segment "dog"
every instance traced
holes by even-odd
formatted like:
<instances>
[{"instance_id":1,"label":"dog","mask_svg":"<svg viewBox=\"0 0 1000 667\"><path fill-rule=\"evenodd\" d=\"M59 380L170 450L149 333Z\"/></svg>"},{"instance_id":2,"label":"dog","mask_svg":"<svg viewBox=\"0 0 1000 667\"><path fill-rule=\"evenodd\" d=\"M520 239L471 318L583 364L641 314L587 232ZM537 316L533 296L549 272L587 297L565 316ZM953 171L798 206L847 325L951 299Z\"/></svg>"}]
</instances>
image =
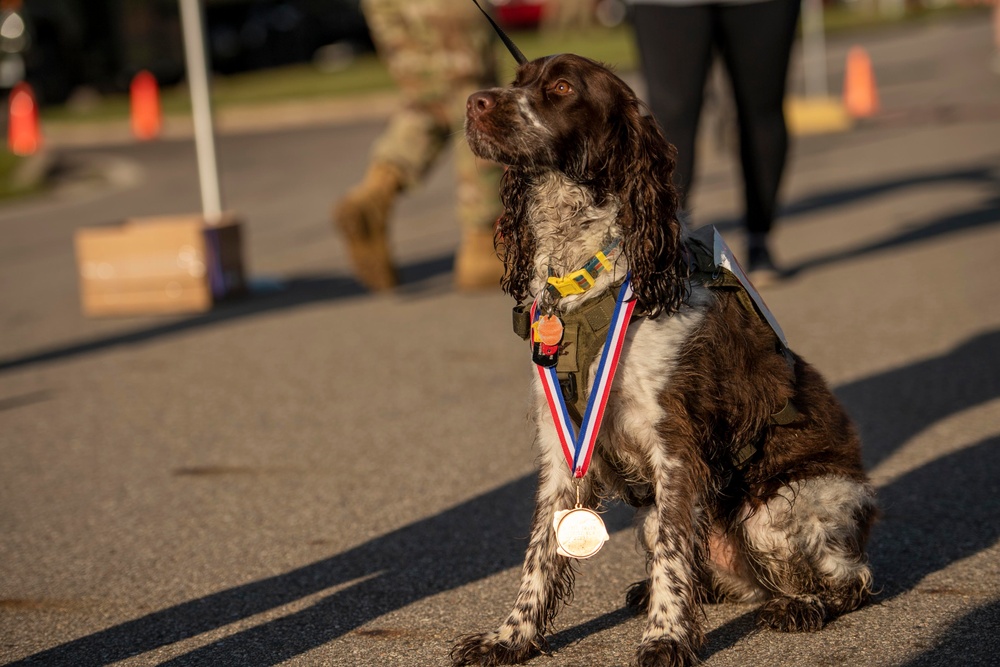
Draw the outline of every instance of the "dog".
<instances>
[{"instance_id":1,"label":"dog","mask_svg":"<svg viewBox=\"0 0 1000 667\"><path fill-rule=\"evenodd\" d=\"M632 90L609 69L581 56L563 54L521 63L511 86L474 92L467 101L466 138L475 155L506 165L500 195L505 210L496 226L496 248L505 266L502 289L516 300L544 302L548 278L576 272L612 238L621 242L615 261L584 292L547 300L549 308L566 316L615 289L629 274L635 305L588 473L578 480L568 465L539 379L534 384L539 471L535 511L519 589L512 611L496 630L460 638L449 653L454 666L518 664L547 648L545 637L561 604L570 599L574 578L573 560L560 554L553 526L554 513L580 504L590 508L617 497L637 507L637 533L647 555L648 578L630 588L625 600L647 615L635 662L642 667L692 665L704 641L700 604L726 600L759 603L758 625L781 632L816 631L831 619L864 605L872 591L872 576L864 548L878 507L862 466L857 430L818 372L798 355L782 348L775 330L732 289L714 289L694 267L671 179L675 153ZM794 420L774 420L792 406Z\"/></svg>"}]
</instances>

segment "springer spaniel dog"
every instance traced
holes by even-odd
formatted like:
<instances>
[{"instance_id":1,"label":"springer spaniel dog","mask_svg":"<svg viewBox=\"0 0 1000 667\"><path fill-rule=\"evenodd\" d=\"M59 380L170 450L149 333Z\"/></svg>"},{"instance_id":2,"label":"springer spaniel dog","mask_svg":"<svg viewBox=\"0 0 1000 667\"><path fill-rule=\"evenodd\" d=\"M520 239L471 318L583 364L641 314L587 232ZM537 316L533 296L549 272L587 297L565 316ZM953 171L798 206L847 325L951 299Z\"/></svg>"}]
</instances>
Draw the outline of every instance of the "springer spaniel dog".
<instances>
[{"instance_id":1,"label":"springer spaniel dog","mask_svg":"<svg viewBox=\"0 0 1000 667\"><path fill-rule=\"evenodd\" d=\"M758 625L782 632L816 631L833 618L864 605L873 587L864 549L876 512L874 493L863 470L857 431L819 373L801 358L783 347L774 329L737 289L712 287L711 275L695 269L689 235L677 218L677 198L671 183L674 153L631 89L605 67L577 55L557 55L522 63L511 86L476 92L467 102L466 136L474 154L507 165L500 192L505 209L496 229L496 245L507 269L501 285L518 303L533 300L565 318L614 289L630 274L635 306L588 471L581 479L570 469L539 377L533 385L540 467L533 524L517 596L510 614L497 629L460 638L450 653L454 666L520 664L547 647L545 637L561 604L572 596L574 565L557 543L552 517L576 505L595 508L616 497L638 507L637 532L647 555L648 578L630 588L626 601L647 616L635 663L642 667L692 665L704 641L699 604L724 600L760 602ZM618 250L587 290L555 298L546 295L549 278L576 272L610 244ZM590 392L597 360L590 367L582 391Z\"/></svg>"}]
</instances>

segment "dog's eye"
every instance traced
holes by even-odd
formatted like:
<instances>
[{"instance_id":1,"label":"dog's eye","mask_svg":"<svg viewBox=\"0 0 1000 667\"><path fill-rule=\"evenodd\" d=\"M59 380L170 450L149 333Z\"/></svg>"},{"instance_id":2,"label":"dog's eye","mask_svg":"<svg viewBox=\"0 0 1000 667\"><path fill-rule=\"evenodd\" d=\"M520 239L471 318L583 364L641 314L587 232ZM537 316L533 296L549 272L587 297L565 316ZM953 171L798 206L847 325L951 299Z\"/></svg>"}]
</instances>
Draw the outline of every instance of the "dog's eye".
<instances>
[{"instance_id":1,"label":"dog's eye","mask_svg":"<svg viewBox=\"0 0 1000 667\"><path fill-rule=\"evenodd\" d=\"M572 87L567 81L563 80L558 80L552 85L551 90L555 93L561 95L567 95L574 92Z\"/></svg>"}]
</instances>

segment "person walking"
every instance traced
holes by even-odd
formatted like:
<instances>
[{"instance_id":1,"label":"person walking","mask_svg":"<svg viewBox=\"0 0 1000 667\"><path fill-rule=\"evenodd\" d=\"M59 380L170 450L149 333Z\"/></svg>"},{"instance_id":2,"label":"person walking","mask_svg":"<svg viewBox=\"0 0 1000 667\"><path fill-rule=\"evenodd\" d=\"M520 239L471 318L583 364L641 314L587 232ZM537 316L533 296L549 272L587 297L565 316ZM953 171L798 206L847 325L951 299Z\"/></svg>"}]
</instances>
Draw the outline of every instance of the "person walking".
<instances>
[{"instance_id":1,"label":"person walking","mask_svg":"<svg viewBox=\"0 0 1000 667\"><path fill-rule=\"evenodd\" d=\"M768 240L776 214L778 192L788 151L788 135L783 112L788 67L801 0L632 0L632 18L651 110L666 137L679 151L674 181L680 193L682 208L686 210L693 186L695 166L695 144L705 85L715 51L722 59L730 76L738 120L739 151L742 174L747 238L747 270L755 284L762 287L780 276L772 257Z\"/></svg>"},{"instance_id":2,"label":"person walking","mask_svg":"<svg viewBox=\"0 0 1000 667\"><path fill-rule=\"evenodd\" d=\"M390 221L397 195L421 182L453 136L463 128L467 96L480 89L495 86L497 79L492 30L473 3L466 0L362 0L361 6L380 57L400 90L403 105L391 118L386 128L373 145L365 177L333 207L334 224L345 240L357 278L372 291L392 289L398 282L397 271L388 246ZM493 227L501 212L498 192L501 167L474 157L464 140L453 141L457 175L457 215L463 232L455 261L455 282L458 289L469 290L498 287L504 269L493 247Z\"/></svg>"}]
</instances>

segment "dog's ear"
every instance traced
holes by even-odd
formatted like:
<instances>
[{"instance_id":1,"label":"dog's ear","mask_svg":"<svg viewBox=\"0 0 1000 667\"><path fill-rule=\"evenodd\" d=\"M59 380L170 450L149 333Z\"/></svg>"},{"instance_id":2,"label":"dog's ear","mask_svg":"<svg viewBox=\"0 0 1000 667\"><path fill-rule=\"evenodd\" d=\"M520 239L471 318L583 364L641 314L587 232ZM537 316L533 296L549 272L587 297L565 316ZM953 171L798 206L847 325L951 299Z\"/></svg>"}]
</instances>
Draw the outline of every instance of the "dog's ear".
<instances>
[{"instance_id":1,"label":"dog's ear","mask_svg":"<svg viewBox=\"0 0 1000 667\"><path fill-rule=\"evenodd\" d=\"M688 296L688 266L683 256L677 212L679 200L671 181L676 151L663 137L654 119L642 114L638 103L628 104L622 116L617 145L613 149L610 174L619 182L615 189L621 200L620 223L623 228L623 251L632 269L632 285L640 309L651 317L676 312Z\"/></svg>"},{"instance_id":2,"label":"dog's ear","mask_svg":"<svg viewBox=\"0 0 1000 667\"><path fill-rule=\"evenodd\" d=\"M501 284L504 291L519 302L529 295L532 268L531 263L535 249L535 239L527 220L528 194L529 184L526 172L516 167L507 167L501 180L500 197L504 210L496 225L494 240L494 244L499 256L503 262L505 269Z\"/></svg>"}]
</instances>

